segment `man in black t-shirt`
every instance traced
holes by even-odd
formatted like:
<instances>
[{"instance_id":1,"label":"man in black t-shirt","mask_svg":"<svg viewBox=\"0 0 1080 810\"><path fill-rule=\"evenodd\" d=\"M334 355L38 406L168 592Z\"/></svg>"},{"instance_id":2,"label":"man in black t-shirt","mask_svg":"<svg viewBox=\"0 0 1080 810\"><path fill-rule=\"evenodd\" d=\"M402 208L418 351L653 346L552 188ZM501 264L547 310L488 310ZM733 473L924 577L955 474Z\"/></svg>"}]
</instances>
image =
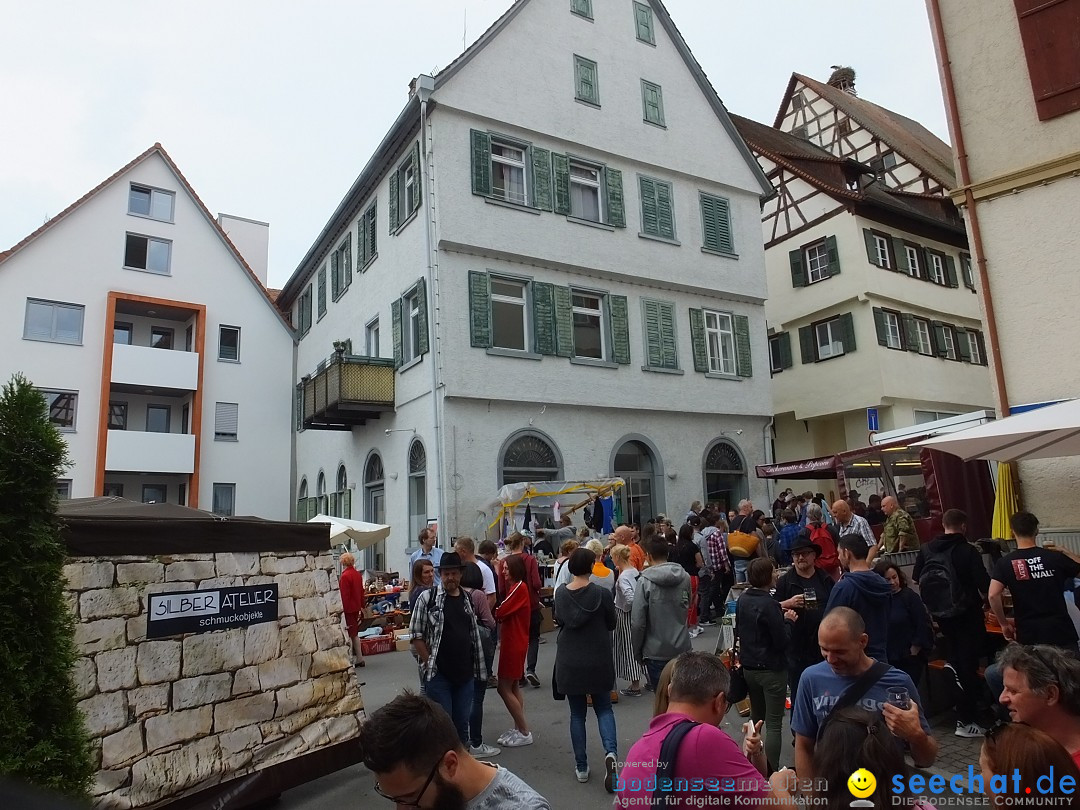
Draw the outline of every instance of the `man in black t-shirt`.
<instances>
[{"instance_id":1,"label":"man in black t-shirt","mask_svg":"<svg viewBox=\"0 0 1080 810\"><path fill-rule=\"evenodd\" d=\"M1007 639L1015 640L1024 645L1049 644L1077 652L1077 633L1062 594L1073 589L1073 579L1080 575L1080 564L1061 552L1036 546L1038 519L1029 512L1019 512L1010 517L1010 525L1017 544L1017 550L1001 558L994 566L989 594L989 601ZM1002 592L1006 588L1012 593L1014 619L1005 619Z\"/></svg>"}]
</instances>

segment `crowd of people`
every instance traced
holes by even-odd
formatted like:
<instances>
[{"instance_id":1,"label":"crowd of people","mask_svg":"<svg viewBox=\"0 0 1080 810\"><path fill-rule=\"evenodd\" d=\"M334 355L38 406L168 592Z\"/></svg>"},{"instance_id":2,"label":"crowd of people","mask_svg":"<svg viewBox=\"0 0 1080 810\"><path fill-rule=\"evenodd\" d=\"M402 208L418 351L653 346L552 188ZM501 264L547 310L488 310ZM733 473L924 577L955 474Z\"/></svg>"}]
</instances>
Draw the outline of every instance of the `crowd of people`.
<instances>
[{"instance_id":1,"label":"crowd of people","mask_svg":"<svg viewBox=\"0 0 1080 810\"><path fill-rule=\"evenodd\" d=\"M1020 772L1028 785L1052 763L1057 776L1080 778L1080 664L1077 635L1063 598L1080 576L1080 557L1037 544L1038 519L1022 511L1010 521L1018 547L987 569L979 550L966 539L965 513L951 508L942 515L943 533L922 544L910 515L894 496L874 500L862 511L848 498L826 506L824 498L784 493L769 517L745 500L729 515L695 502L678 528L663 514L643 526L621 525L605 538L582 536L567 518L547 538L557 543L552 611L559 630L550 694L567 703L575 778L586 783L593 776L586 750L589 705L604 749L603 780L619 807L649 806L657 789L674 792L665 805L679 807L692 791L761 798L792 808L800 792L836 808L849 806L847 779L858 766L876 773L875 808L897 803L890 784L909 785L910 768L932 766L939 752L919 691L932 651L940 650L955 694L956 736L985 737L978 765L989 791L993 775ZM497 738L499 747L534 745L526 711L526 694L543 686L535 670L540 639L542 581L529 534L513 532L501 553L494 543L459 536L452 551L440 552L426 535L412 560L411 627L418 686L371 715L360 731L364 762L376 775L380 794L407 806L462 808L549 808L542 795L509 772L480 761L500 754L483 736L485 692L494 685L514 725ZM653 720L620 764L613 702L654 692ZM693 637L732 612L736 644L728 658L691 649ZM740 687L749 698L749 717L741 746L719 727ZM341 580L349 634L356 634L344 591L355 586L350 559ZM995 659L986 622L998 622L1007 645ZM891 553L917 550L913 569L901 564ZM789 699L791 738L782 732ZM1005 590L1010 594L1012 615L1006 614Z\"/></svg>"}]
</instances>

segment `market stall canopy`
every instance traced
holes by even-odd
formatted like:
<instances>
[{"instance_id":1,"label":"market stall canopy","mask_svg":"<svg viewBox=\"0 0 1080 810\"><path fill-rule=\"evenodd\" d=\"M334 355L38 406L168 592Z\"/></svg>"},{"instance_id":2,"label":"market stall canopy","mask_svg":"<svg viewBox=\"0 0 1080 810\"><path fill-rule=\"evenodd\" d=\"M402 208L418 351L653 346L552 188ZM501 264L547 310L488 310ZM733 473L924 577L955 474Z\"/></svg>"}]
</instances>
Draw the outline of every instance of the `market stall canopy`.
<instances>
[{"instance_id":1,"label":"market stall canopy","mask_svg":"<svg viewBox=\"0 0 1080 810\"><path fill-rule=\"evenodd\" d=\"M834 477L836 468L839 462L837 454L828 456L773 464L756 465L755 470L757 478L778 479L817 479Z\"/></svg>"},{"instance_id":2,"label":"market stall canopy","mask_svg":"<svg viewBox=\"0 0 1080 810\"><path fill-rule=\"evenodd\" d=\"M1071 400L1013 415L967 430L918 442L917 445L953 454L967 461L977 459L1004 461L1015 461L1080 455L1080 400Z\"/></svg>"},{"instance_id":3,"label":"market stall canopy","mask_svg":"<svg viewBox=\"0 0 1080 810\"><path fill-rule=\"evenodd\" d=\"M329 525L329 541L331 548L342 544L349 546L352 552L363 550L376 544L389 536L391 529L388 525L376 524L338 517L319 514L307 521L309 524L316 523Z\"/></svg>"},{"instance_id":4,"label":"market stall canopy","mask_svg":"<svg viewBox=\"0 0 1080 810\"><path fill-rule=\"evenodd\" d=\"M496 515L489 525L493 526L506 514L513 514L515 508L524 503L537 507L551 507L557 501L562 505L564 514L572 512L596 498L604 498L612 495L626 483L621 477L571 481L522 482L504 485L500 490L496 500L488 506L487 513Z\"/></svg>"},{"instance_id":5,"label":"market stall canopy","mask_svg":"<svg viewBox=\"0 0 1080 810\"><path fill-rule=\"evenodd\" d=\"M58 510L63 538L71 556L97 556L121 554L179 554L188 553L298 551L324 552L329 546L326 526L266 520L250 516L229 517L168 503L140 503L115 496L60 500Z\"/></svg>"}]
</instances>

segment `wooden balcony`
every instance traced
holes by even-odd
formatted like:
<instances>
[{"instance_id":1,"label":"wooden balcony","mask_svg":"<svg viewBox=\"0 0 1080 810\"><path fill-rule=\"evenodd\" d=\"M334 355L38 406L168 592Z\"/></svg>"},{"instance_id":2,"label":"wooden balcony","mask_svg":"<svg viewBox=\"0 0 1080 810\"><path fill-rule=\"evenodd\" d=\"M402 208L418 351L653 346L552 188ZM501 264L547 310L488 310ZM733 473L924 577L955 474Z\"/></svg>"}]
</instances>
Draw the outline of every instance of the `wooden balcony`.
<instances>
[{"instance_id":1,"label":"wooden balcony","mask_svg":"<svg viewBox=\"0 0 1080 810\"><path fill-rule=\"evenodd\" d=\"M319 371L302 380L301 419L304 429L350 430L353 426L364 425L368 419L379 418L382 413L391 412L395 409L395 367L392 359L347 355L337 351Z\"/></svg>"}]
</instances>

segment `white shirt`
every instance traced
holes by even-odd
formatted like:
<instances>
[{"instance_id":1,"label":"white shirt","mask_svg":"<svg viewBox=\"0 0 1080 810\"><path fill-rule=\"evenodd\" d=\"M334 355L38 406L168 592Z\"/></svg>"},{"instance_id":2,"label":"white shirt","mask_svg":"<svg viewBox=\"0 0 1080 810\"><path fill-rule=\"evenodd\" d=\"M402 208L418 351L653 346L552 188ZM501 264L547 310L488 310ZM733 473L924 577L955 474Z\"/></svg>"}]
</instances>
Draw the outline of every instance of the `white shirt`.
<instances>
[{"instance_id":1,"label":"white shirt","mask_svg":"<svg viewBox=\"0 0 1080 810\"><path fill-rule=\"evenodd\" d=\"M477 557L476 562L481 571L483 579L483 592L488 595L496 594L496 585L494 575L491 567Z\"/></svg>"}]
</instances>

